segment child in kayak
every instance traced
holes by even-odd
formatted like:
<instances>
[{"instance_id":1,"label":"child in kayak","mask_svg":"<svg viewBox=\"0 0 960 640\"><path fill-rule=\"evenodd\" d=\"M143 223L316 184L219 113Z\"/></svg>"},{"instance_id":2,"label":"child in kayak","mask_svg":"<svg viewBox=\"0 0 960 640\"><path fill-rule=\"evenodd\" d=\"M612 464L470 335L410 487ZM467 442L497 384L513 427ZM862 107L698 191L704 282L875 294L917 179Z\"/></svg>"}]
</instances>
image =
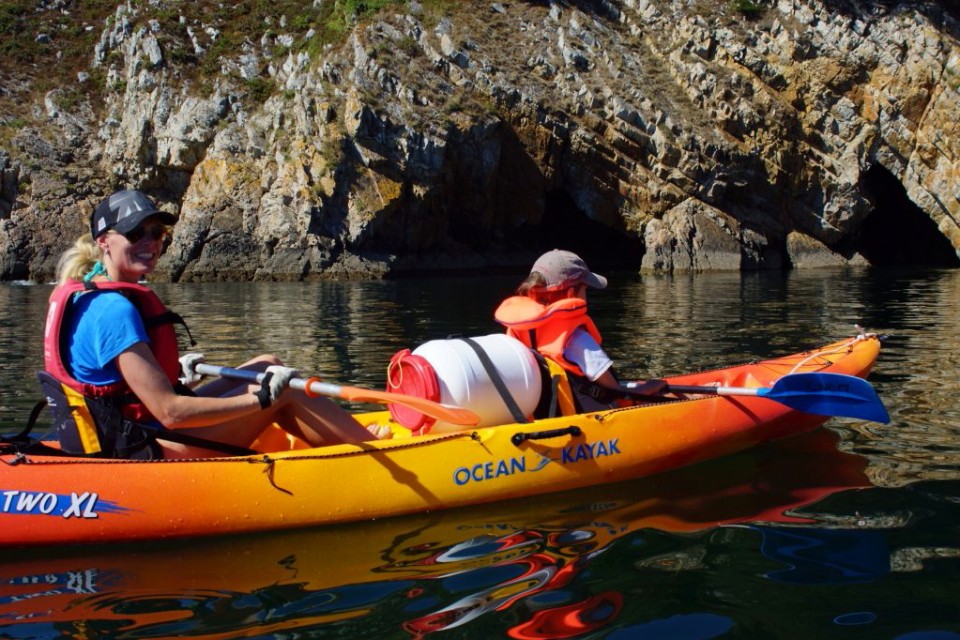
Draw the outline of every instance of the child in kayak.
<instances>
[{"instance_id":1,"label":"child in kayak","mask_svg":"<svg viewBox=\"0 0 960 640\"><path fill-rule=\"evenodd\" d=\"M103 200L91 215L91 236L84 235L63 255L58 266L58 285L52 294L45 332L43 386L55 414L54 422L65 452L106 457L189 457L211 455L212 451L157 437L157 428L169 428L185 435L248 448L266 428L275 423L313 446L376 439L335 402L324 398L284 393L291 379L299 374L270 355L261 355L240 367L267 374L262 383L252 385L219 379L191 390L185 383L195 385L200 380L194 369L204 358L199 353L179 356L173 324L183 321L165 307L153 291L139 282L154 271L163 249L164 240L177 217L161 210L142 192L125 189Z\"/></svg>"},{"instance_id":2,"label":"child in kayak","mask_svg":"<svg viewBox=\"0 0 960 640\"><path fill-rule=\"evenodd\" d=\"M564 369L573 392L578 412L601 410L616 406L626 393L613 371L613 362L601 346L602 338L587 309L587 290L592 289L605 289L608 279L592 272L578 255L568 251L555 249L540 256L534 264L529 275L519 286L515 295L502 302L495 312L495 319L507 328L508 333ZM665 388L664 381L652 380L631 390L630 394L655 394Z\"/></svg>"}]
</instances>

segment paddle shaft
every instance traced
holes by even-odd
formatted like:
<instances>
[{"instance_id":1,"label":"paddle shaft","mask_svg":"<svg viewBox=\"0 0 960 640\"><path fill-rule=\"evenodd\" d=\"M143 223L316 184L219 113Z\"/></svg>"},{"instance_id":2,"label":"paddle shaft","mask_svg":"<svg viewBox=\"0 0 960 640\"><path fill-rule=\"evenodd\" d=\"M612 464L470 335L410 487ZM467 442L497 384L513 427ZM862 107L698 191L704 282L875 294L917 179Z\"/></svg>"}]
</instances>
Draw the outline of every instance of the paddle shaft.
<instances>
[{"instance_id":1,"label":"paddle shaft","mask_svg":"<svg viewBox=\"0 0 960 640\"><path fill-rule=\"evenodd\" d=\"M660 390L656 392L656 395L667 393L694 394L728 396L762 396L770 389L760 388L720 386L701 386L668 384ZM640 386L648 383L628 382L622 386L632 394L637 392Z\"/></svg>"},{"instance_id":2,"label":"paddle shaft","mask_svg":"<svg viewBox=\"0 0 960 640\"><path fill-rule=\"evenodd\" d=\"M320 395L339 398L354 402L368 402L384 404L394 403L411 407L424 414L453 424L471 426L478 424L480 418L475 412L463 408L447 406L427 399L407 395L333 384L313 379L292 378L289 384L290 388L302 391L309 395ZM254 383L262 383L266 373L206 364L198 364L195 369L202 375L236 379Z\"/></svg>"},{"instance_id":3,"label":"paddle shaft","mask_svg":"<svg viewBox=\"0 0 960 640\"><path fill-rule=\"evenodd\" d=\"M715 386L668 385L667 392L687 394L709 394L721 396L757 396L764 395L760 392L767 389L721 386Z\"/></svg>"}]
</instances>

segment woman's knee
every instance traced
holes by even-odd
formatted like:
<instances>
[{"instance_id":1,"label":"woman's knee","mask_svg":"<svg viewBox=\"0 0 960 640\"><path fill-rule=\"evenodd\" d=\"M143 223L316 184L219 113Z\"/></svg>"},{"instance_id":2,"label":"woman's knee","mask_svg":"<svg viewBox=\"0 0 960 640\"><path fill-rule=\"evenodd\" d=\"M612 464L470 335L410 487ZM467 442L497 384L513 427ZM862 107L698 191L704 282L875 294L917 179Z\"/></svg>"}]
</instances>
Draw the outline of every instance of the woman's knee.
<instances>
[{"instance_id":1,"label":"woman's knee","mask_svg":"<svg viewBox=\"0 0 960 640\"><path fill-rule=\"evenodd\" d=\"M262 354L244 363L241 368L263 371L270 366L281 365L283 364L281 360L272 354Z\"/></svg>"}]
</instances>

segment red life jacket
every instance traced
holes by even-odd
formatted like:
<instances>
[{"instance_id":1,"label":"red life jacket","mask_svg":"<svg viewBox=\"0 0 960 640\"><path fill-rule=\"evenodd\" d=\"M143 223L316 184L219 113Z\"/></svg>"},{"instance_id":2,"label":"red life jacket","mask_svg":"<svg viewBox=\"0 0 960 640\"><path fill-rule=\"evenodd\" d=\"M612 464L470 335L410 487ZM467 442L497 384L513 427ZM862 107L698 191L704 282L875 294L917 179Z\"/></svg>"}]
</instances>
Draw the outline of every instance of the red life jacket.
<instances>
[{"instance_id":1,"label":"red life jacket","mask_svg":"<svg viewBox=\"0 0 960 640\"><path fill-rule=\"evenodd\" d=\"M560 364L564 369L582 377L585 375L577 365L566 360L563 352L575 329L582 327L600 344L602 339L596 326L587 313L587 302L580 298L565 298L545 306L531 298L524 296L514 296L504 300L495 312L495 319L507 328L507 334L518 339L529 347Z\"/></svg>"},{"instance_id":2,"label":"red life jacket","mask_svg":"<svg viewBox=\"0 0 960 640\"><path fill-rule=\"evenodd\" d=\"M44 334L44 373L53 380L40 378L50 402L55 405L55 426L60 433L61 444L70 453L115 456L114 447L106 442L113 443L117 436L111 433L120 424L140 423L154 421L154 417L136 397L124 381L103 385L80 382L71 375L64 364L61 351L63 343L63 324L77 292L93 295L100 291L117 291L129 298L141 315L149 340L149 348L172 385L177 386L179 371L179 353L174 323L184 323L178 315L168 310L152 290L140 284L117 282L73 282L56 287L50 298Z\"/></svg>"}]
</instances>

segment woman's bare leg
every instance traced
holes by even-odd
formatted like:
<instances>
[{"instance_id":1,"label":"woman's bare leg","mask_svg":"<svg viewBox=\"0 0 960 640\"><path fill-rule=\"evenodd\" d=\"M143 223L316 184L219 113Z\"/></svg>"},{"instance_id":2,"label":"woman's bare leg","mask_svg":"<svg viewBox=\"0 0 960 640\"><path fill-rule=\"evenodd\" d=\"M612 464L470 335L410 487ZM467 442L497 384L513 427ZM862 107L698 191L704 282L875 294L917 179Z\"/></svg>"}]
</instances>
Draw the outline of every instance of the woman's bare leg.
<instances>
[{"instance_id":1,"label":"woman's bare leg","mask_svg":"<svg viewBox=\"0 0 960 640\"><path fill-rule=\"evenodd\" d=\"M280 411L277 422L281 427L299 437L312 446L318 446L341 443L356 443L378 439L346 411L336 403L324 397L292 396L288 391L279 400Z\"/></svg>"}]
</instances>

